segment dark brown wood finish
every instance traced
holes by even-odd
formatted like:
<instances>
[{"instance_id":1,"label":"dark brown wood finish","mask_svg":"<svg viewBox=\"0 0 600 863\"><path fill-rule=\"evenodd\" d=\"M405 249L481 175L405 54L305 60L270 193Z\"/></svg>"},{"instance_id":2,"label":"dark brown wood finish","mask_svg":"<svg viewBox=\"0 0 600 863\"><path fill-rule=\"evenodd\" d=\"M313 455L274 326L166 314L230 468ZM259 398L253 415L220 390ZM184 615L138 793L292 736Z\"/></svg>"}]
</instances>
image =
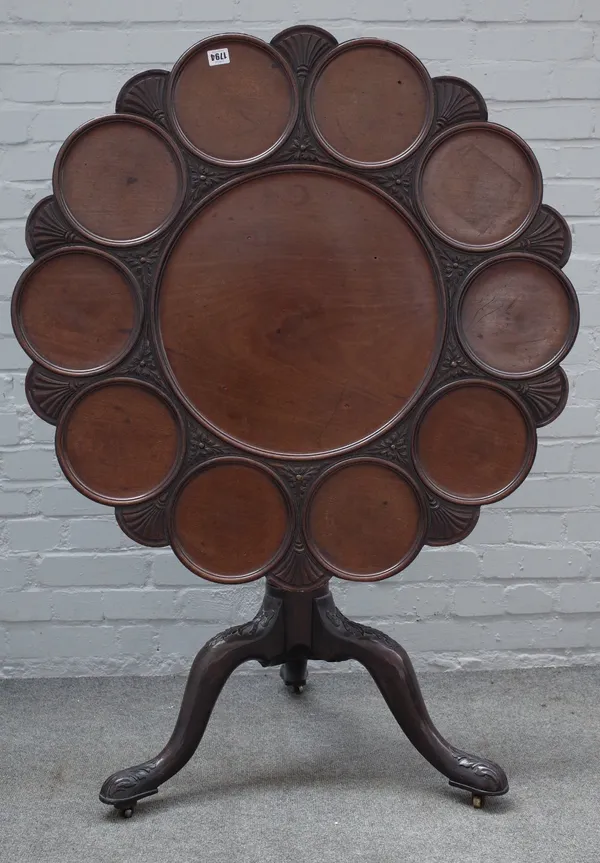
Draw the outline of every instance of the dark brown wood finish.
<instances>
[{"instance_id":1,"label":"dark brown wood finish","mask_svg":"<svg viewBox=\"0 0 600 863\"><path fill-rule=\"evenodd\" d=\"M164 359L166 373L191 411L217 434L247 449L290 457L314 457L355 447L398 420L419 397L435 368L445 321L444 289L430 249L411 218L395 202L360 181L327 169L298 166L273 169L244 178L218 192L192 216L167 253L158 282L155 338Z\"/></svg>"},{"instance_id":2,"label":"dark brown wood finish","mask_svg":"<svg viewBox=\"0 0 600 863\"><path fill-rule=\"evenodd\" d=\"M492 373L507 378L524 378L539 374L558 363L570 350L576 338L579 322L578 300L571 283L558 268L541 258L519 254L499 255L475 270L470 276L457 306L457 329L464 348L473 360Z\"/></svg>"},{"instance_id":3,"label":"dark brown wood finish","mask_svg":"<svg viewBox=\"0 0 600 863\"><path fill-rule=\"evenodd\" d=\"M197 155L217 164L234 165L251 164L266 157L286 139L295 124L298 110L298 93L296 81L288 65L279 53L261 40L234 34L205 39L185 53L173 68L168 85L168 105L171 122L187 148ZM211 52L224 50L230 55L227 63L210 66L209 59Z\"/></svg>"},{"instance_id":4,"label":"dark brown wood finish","mask_svg":"<svg viewBox=\"0 0 600 863\"><path fill-rule=\"evenodd\" d=\"M376 459L351 459L336 464L325 473L313 488L305 510L305 530L309 547L324 567L340 577L355 581L371 581L386 578L406 567L421 550L427 530L427 511L422 495L410 476L398 466Z\"/></svg>"},{"instance_id":5,"label":"dark brown wood finish","mask_svg":"<svg viewBox=\"0 0 600 863\"><path fill-rule=\"evenodd\" d=\"M424 404L416 423L413 441L413 454L416 466L421 476L434 492L451 501L463 504L482 504L494 502L510 494L527 476L535 458L536 446L535 428L529 413L511 390L493 382L467 379L439 390Z\"/></svg>"},{"instance_id":6,"label":"dark brown wood finish","mask_svg":"<svg viewBox=\"0 0 600 863\"><path fill-rule=\"evenodd\" d=\"M542 199L542 179L540 169L532 152L522 139L504 127L488 123L466 123L447 130L433 140L423 157L417 181L417 202L424 220L432 230L451 245L475 251L492 250L506 245L521 235L536 215Z\"/></svg>"},{"instance_id":7,"label":"dark brown wood finish","mask_svg":"<svg viewBox=\"0 0 600 863\"><path fill-rule=\"evenodd\" d=\"M177 215L185 196L185 166L181 155L170 138L159 127L140 117L117 114L90 121L71 135L62 147L56 160L53 178L54 193L65 216L81 234L97 242L112 246L137 244L164 231Z\"/></svg>"},{"instance_id":8,"label":"dark brown wood finish","mask_svg":"<svg viewBox=\"0 0 600 863\"><path fill-rule=\"evenodd\" d=\"M284 485L274 472L248 459L219 458L206 462L187 476L181 487L176 493L172 508L169 532L174 551L188 568L210 580L228 582L244 582L254 580L274 568L289 544L293 526L293 508Z\"/></svg>"},{"instance_id":9,"label":"dark brown wood finish","mask_svg":"<svg viewBox=\"0 0 600 863\"><path fill-rule=\"evenodd\" d=\"M375 39L359 39L342 44L326 55L315 72L307 92L307 118L320 143L335 157L346 164L362 168L378 168L396 163L416 150L426 137L434 116L434 95L431 80L424 66L412 53L393 43Z\"/></svg>"},{"instance_id":10,"label":"dark brown wood finish","mask_svg":"<svg viewBox=\"0 0 600 863\"><path fill-rule=\"evenodd\" d=\"M210 641L194 664L173 738L157 758L109 777L100 798L127 814L192 756L226 677L247 658L282 667L283 680L297 691L306 683L306 660L357 660L366 666L411 742L454 785L472 792L476 804L509 788L501 767L452 748L430 722L407 653L386 635L347 620L334 605L327 586L331 576L373 582L403 570L425 544L440 546L462 541L476 526L480 506L508 495L527 475L535 454L536 428L553 420L565 406L569 384L559 364L573 344L579 322L575 292L561 272L572 248L565 219L541 201L543 181L535 157L518 135L487 122L485 100L469 83L449 76L432 79L417 59L402 47L369 38L338 46L334 37L317 27L297 26L276 35L270 44L237 34L214 37L190 48L170 73L155 69L135 76L119 91L115 115L92 121L71 135L57 155L53 195L36 204L26 226L27 245L36 261L18 283L13 304L15 331L34 362L26 378L27 398L36 414L57 425L57 454L73 485L94 500L117 506L117 521L128 536L149 547L170 545L192 573L225 584L267 576L266 601L255 619ZM227 48L230 61L210 66L208 52Z\"/></svg>"},{"instance_id":11,"label":"dark brown wood finish","mask_svg":"<svg viewBox=\"0 0 600 863\"><path fill-rule=\"evenodd\" d=\"M23 274L13 293L12 314L13 327L21 345L31 358L54 371L85 375L104 371L114 366L131 350L139 335L142 316L142 300L138 285L130 272L115 258L105 253L84 247L72 247L51 252L35 261Z\"/></svg>"},{"instance_id":12,"label":"dark brown wood finish","mask_svg":"<svg viewBox=\"0 0 600 863\"><path fill-rule=\"evenodd\" d=\"M134 379L114 378L85 388L69 404L61 419L57 433L57 454L62 468L69 479L81 492L103 503L112 504L141 501L159 493L176 475L183 456L183 424L178 413L156 388Z\"/></svg>"}]
</instances>

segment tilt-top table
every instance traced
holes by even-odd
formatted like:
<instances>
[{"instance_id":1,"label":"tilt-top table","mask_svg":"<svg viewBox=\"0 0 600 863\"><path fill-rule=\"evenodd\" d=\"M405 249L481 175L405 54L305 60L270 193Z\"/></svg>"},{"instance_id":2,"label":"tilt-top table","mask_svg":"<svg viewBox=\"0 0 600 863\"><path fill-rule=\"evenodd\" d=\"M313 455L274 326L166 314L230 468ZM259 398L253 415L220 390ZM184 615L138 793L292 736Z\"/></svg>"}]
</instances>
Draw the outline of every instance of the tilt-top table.
<instances>
[{"instance_id":1,"label":"tilt-top table","mask_svg":"<svg viewBox=\"0 0 600 863\"><path fill-rule=\"evenodd\" d=\"M570 233L562 217L542 202L542 177L532 151L516 134L489 122L483 97L465 81L449 77L433 78L409 51L390 42L364 38L338 45L332 35L314 26L285 30L268 43L245 35L220 35L193 46L169 72L154 70L134 76L117 97L116 113L90 122L69 136L56 158L52 195L35 206L26 228L33 261L14 290L13 323L18 339L32 360L26 391L34 412L56 426L57 457L70 483L91 499L115 507L118 523L128 536L146 546L170 546L184 565L203 579L232 584L266 577L266 595L256 618L210 639L193 663L174 733L159 756L107 778L99 798L126 814L184 766L197 748L221 688L235 668L249 659L280 667L284 683L300 692L306 682L307 660L358 660L370 672L400 726L421 754L477 805L508 790L507 776L498 765L455 748L439 734L428 715L410 660L400 644L375 629L352 622L338 611L328 588L331 577L374 583L406 568L425 545L442 546L462 541L476 526L480 505L504 499L526 478L535 457L537 428L554 420L566 403L568 384L559 364L575 342L579 310L572 286L561 270L570 253Z\"/></svg>"}]
</instances>

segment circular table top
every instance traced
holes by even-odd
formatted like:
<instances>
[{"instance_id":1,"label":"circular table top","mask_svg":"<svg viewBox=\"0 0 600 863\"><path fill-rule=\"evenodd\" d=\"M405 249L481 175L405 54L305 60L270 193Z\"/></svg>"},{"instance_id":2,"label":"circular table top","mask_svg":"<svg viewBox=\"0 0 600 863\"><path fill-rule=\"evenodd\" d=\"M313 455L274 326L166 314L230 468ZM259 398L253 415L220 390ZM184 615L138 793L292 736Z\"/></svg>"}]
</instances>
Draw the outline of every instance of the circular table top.
<instances>
[{"instance_id":1,"label":"circular table top","mask_svg":"<svg viewBox=\"0 0 600 863\"><path fill-rule=\"evenodd\" d=\"M480 506L508 496L527 477L536 453L536 428L553 420L564 407L569 387L559 365L572 346L578 329L578 302L562 269L570 253L570 233L560 214L542 203L542 177L534 154L515 133L488 122L484 99L469 83L452 77L431 78L419 60L401 46L371 38L341 44L320 28L299 26L282 32L270 42L237 34L212 37L190 48L169 73L155 70L137 75L122 87L114 114L91 121L71 135L56 156L53 195L37 204L28 220L27 241L35 261L20 278L13 297L13 324L18 339L33 361L27 380L28 399L39 416L57 425L57 452L64 474L83 495L116 508L118 524L136 541L151 546L169 545L191 572L213 581L237 583L265 576L282 588L303 589L337 577L359 581L378 581L404 570L424 546L458 543L476 526Z\"/></svg>"}]
</instances>

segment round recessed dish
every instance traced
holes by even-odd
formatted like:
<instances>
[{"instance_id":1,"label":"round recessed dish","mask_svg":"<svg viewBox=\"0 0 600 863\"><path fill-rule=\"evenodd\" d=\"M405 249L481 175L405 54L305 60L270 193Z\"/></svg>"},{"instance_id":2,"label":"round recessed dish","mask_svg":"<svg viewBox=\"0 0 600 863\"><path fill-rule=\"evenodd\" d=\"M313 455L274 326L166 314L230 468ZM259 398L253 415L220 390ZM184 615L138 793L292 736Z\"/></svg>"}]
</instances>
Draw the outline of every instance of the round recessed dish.
<instances>
[{"instance_id":1,"label":"round recessed dish","mask_svg":"<svg viewBox=\"0 0 600 863\"><path fill-rule=\"evenodd\" d=\"M14 292L12 308L13 326L19 342L32 359L52 370L75 375L83 375L104 371L118 363L130 350L138 336L141 320L141 300L138 286L131 274L121 263L107 254L84 247L72 247L47 254L36 261L23 273Z\"/></svg>"},{"instance_id":2,"label":"round recessed dish","mask_svg":"<svg viewBox=\"0 0 600 863\"><path fill-rule=\"evenodd\" d=\"M434 232L454 246L480 251L497 248L511 242L527 228L541 204L542 178L538 164L530 148L517 135L501 126L479 122L460 125L448 130L433 141L422 159L417 181L417 200L424 218Z\"/></svg>"},{"instance_id":3,"label":"round recessed dish","mask_svg":"<svg viewBox=\"0 0 600 863\"><path fill-rule=\"evenodd\" d=\"M445 321L445 309L439 274L430 252L412 219L384 194L361 181L331 170L296 167L266 172L237 181L193 213L174 240L159 277L154 325L165 371L191 411L218 435L248 450L287 457L316 457L357 446L408 411L428 383L438 358Z\"/></svg>"},{"instance_id":4,"label":"round recessed dish","mask_svg":"<svg viewBox=\"0 0 600 863\"><path fill-rule=\"evenodd\" d=\"M374 581L386 578L405 568L419 552L423 544L427 526L427 518L424 503L413 480L402 470L394 465L374 459L358 459L343 462L326 472L314 488L307 503L305 515L305 531L311 551L328 570L345 579L357 581Z\"/></svg>"},{"instance_id":5,"label":"round recessed dish","mask_svg":"<svg viewBox=\"0 0 600 863\"><path fill-rule=\"evenodd\" d=\"M87 388L72 401L60 421L57 436L57 454L64 473L77 489L94 500L111 505L139 502L156 495L173 479L182 461L184 444L182 422L178 414L157 389L148 384L124 378L116 378Z\"/></svg>"},{"instance_id":6,"label":"round recessed dish","mask_svg":"<svg viewBox=\"0 0 600 863\"><path fill-rule=\"evenodd\" d=\"M171 74L167 102L172 124L185 145L194 153L212 162L224 164L246 164L265 158L287 138L295 123L298 111L297 85L288 65L277 51L260 39L239 35L225 35L205 40L194 46L177 61Z\"/></svg>"},{"instance_id":7,"label":"round recessed dish","mask_svg":"<svg viewBox=\"0 0 600 863\"><path fill-rule=\"evenodd\" d=\"M272 471L247 459L221 458L206 462L187 476L177 493L171 510L169 528L171 544L180 560L195 573L210 580L221 582L243 582L253 580L268 572L279 560L289 544L292 525L292 508L282 483Z\"/></svg>"},{"instance_id":8,"label":"round recessed dish","mask_svg":"<svg viewBox=\"0 0 600 863\"><path fill-rule=\"evenodd\" d=\"M150 121L131 115L117 114L91 121L74 132L61 148L55 164L53 180L54 193L66 217L84 236L106 245L130 245L155 236L169 225L180 208L185 192L185 167L181 155L165 132Z\"/></svg>"},{"instance_id":9,"label":"round recessed dish","mask_svg":"<svg viewBox=\"0 0 600 863\"><path fill-rule=\"evenodd\" d=\"M529 414L510 390L498 384L470 379L442 388L425 403L416 423L413 441L413 455L416 467L423 480L439 495L453 502L473 505L490 503L506 497L523 481L531 468L536 450L535 427Z\"/></svg>"},{"instance_id":10,"label":"round recessed dish","mask_svg":"<svg viewBox=\"0 0 600 863\"><path fill-rule=\"evenodd\" d=\"M412 53L398 45L375 39L362 39L344 43L328 54L316 71L307 90L307 114L310 125L323 146L334 156L347 164L363 167L379 167L397 162L411 154L423 141L433 120L434 102L432 82L426 69Z\"/></svg>"},{"instance_id":11,"label":"round recessed dish","mask_svg":"<svg viewBox=\"0 0 600 863\"><path fill-rule=\"evenodd\" d=\"M542 259L525 255L502 255L482 265L471 274L464 288L457 310L457 328L461 342L473 360L487 370L507 378L528 377L542 372L561 361L571 348L576 337L579 319L578 304L572 285L560 270Z\"/></svg>"}]
</instances>

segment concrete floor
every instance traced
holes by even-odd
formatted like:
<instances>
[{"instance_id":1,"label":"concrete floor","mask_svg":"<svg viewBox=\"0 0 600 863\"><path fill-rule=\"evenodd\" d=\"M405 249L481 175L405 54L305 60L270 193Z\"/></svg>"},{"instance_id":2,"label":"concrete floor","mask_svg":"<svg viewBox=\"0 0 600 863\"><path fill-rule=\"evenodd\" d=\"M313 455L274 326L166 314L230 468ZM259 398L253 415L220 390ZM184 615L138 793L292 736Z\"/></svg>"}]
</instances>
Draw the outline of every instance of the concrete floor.
<instances>
[{"instance_id":1,"label":"concrete floor","mask_svg":"<svg viewBox=\"0 0 600 863\"><path fill-rule=\"evenodd\" d=\"M252 675L236 674L227 685L196 757L156 795L140 803L133 818L126 821L98 802L97 793L107 773L157 754L172 729L184 683L183 678L134 678L0 681L0 860L51 863L139 863L288 863L399 863L481 863L490 859L499 863L589 863L600 856L600 668L421 675L423 691L437 726L455 744L498 761L507 771L512 789L506 797L490 800L483 812L472 809L469 795L448 787L446 780L420 757L400 732L369 676L361 673L314 673L302 697L285 692L275 668Z\"/></svg>"}]
</instances>

